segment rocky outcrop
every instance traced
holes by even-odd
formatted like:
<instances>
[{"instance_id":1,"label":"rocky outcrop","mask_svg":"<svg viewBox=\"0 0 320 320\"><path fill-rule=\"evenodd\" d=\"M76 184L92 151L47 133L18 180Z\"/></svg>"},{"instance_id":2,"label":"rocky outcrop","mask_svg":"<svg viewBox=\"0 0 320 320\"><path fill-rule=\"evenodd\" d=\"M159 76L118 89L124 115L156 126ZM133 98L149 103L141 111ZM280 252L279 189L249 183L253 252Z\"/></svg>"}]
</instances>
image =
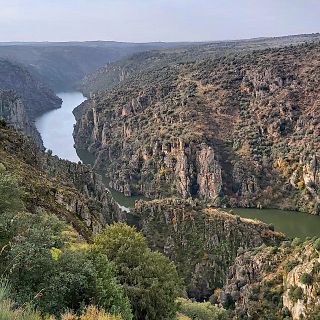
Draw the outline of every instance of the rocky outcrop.
<instances>
[{"instance_id":1,"label":"rocky outcrop","mask_svg":"<svg viewBox=\"0 0 320 320\"><path fill-rule=\"evenodd\" d=\"M137 222L138 227L146 236L150 247L164 253L177 264L178 270L185 280L189 296L199 299L207 298L213 294L214 290L224 284L229 268L233 263L240 248L248 249L259 246L264 243L269 244L275 244L285 237L273 231L268 225L255 221L241 218L220 210L209 208L204 208L196 202L179 199L165 199L146 202L142 201L136 202L135 208L131 213Z\"/></svg>"},{"instance_id":2,"label":"rocky outcrop","mask_svg":"<svg viewBox=\"0 0 320 320\"><path fill-rule=\"evenodd\" d=\"M102 182L101 176L93 172L90 166L74 163L54 157L50 153L46 153L37 148L34 143L10 129L6 127L0 127L0 161L8 171L12 173L19 178L26 192L26 202L30 211L33 212L44 210L55 214L69 222L78 232L82 236L88 239L91 233L96 233L100 231L105 224L124 219L123 215Z\"/></svg>"},{"instance_id":3,"label":"rocky outcrop","mask_svg":"<svg viewBox=\"0 0 320 320\"><path fill-rule=\"evenodd\" d=\"M22 66L7 60L0 59L0 89L9 90L14 90L22 100L27 114L32 121L39 115L47 111L60 107L62 102L60 98L55 95L54 92L47 87L42 83L34 79L28 71Z\"/></svg>"},{"instance_id":4,"label":"rocky outcrop","mask_svg":"<svg viewBox=\"0 0 320 320\"><path fill-rule=\"evenodd\" d=\"M268 247L265 246L253 251L242 252L236 259L232 267L230 268L227 283L221 292L217 292L218 300L224 304L227 299L231 307L235 307L235 314L239 317L245 318L250 317L253 319L261 319L282 318L289 317L294 320L303 319L315 319L320 315L319 282L320 262L317 241L311 240L303 242L298 239L296 239L291 242L283 242L280 246Z\"/></svg>"},{"instance_id":5,"label":"rocky outcrop","mask_svg":"<svg viewBox=\"0 0 320 320\"><path fill-rule=\"evenodd\" d=\"M317 89L320 84L318 69L320 59L319 42L302 45L262 51L236 56L215 58L196 63L170 64L159 69L150 66L124 80L111 91L92 96L78 114L74 135L77 147L86 149L96 157L96 167L108 175L112 187L127 195L141 194L152 198L165 197L175 195L186 198L193 197L219 206L256 207L271 207L305 211L315 214L319 213L319 132L319 95ZM161 60L161 55L155 54L157 58ZM153 61L149 52L148 60Z\"/></svg>"},{"instance_id":6,"label":"rocky outcrop","mask_svg":"<svg viewBox=\"0 0 320 320\"><path fill-rule=\"evenodd\" d=\"M34 140L37 145L41 147L42 145L42 140L40 135L35 126L33 121L30 120L26 112L25 107L20 97L13 91L5 91L0 89L0 118L27 136Z\"/></svg>"}]
</instances>

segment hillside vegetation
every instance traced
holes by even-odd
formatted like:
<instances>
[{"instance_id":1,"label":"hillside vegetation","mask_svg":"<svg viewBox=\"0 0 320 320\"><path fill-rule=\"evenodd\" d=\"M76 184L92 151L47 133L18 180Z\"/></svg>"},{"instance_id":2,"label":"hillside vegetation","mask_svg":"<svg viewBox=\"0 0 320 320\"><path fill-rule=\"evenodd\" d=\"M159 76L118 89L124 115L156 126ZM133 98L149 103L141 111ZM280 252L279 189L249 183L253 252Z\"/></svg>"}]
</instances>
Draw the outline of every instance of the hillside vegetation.
<instances>
[{"instance_id":1,"label":"hillside vegetation","mask_svg":"<svg viewBox=\"0 0 320 320\"><path fill-rule=\"evenodd\" d=\"M320 196L319 141L319 93L320 43L316 41L303 44L272 49L238 52L213 58L201 59L195 62L173 63L148 68L132 75L122 81L111 90L96 94L76 110L77 122L74 134L77 147L89 150L96 158L96 167L105 172L111 180L110 186L127 195L141 194L153 198L176 195L183 198L194 197L218 206L263 207L273 207L319 213Z\"/></svg>"}]
</instances>

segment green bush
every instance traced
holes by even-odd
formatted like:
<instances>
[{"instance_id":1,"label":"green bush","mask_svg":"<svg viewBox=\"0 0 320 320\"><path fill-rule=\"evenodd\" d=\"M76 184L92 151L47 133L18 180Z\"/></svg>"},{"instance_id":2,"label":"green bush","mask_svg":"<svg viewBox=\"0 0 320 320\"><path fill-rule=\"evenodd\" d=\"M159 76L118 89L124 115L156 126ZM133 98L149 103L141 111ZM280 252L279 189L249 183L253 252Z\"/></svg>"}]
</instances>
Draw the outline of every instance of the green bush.
<instances>
[{"instance_id":1,"label":"green bush","mask_svg":"<svg viewBox=\"0 0 320 320\"><path fill-rule=\"evenodd\" d=\"M15 303L10 300L10 287L8 281L4 279L0 279L0 319L3 320L41 320L40 314L32 310L29 305L24 305L23 308L16 308Z\"/></svg>"},{"instance_id":2,"label":"green bush","mask_svg":"<svg viewBox=\"0 0 320 320\"><path fill-rule=\"evenodd\" d=\"M289 291L289 297L294 301L296 301L302 299L303 295L303 291L301 287L296 286L292 286Z\"/></svg>"},{"instance_id":3,"label":"green bush","mask_svg":"<svg viewBox=\"0 0 320 320\"><path fill-rule=\"evenodd\" d=\"M315 241L313 246L315 250L320 251L320 238L319 238L316 240Z\"/></svg>"},{"instance_id":4,"label":"green bush","mask_svg":"<svg viewBox=\"0 0 320 320\"><path fill-rule=\"evenodd\" d=\"M293 239L291 243L291 246L293 247L300 246L298 245L302 244L303 241L299 238L297 238L297 237Z\"/></svg>"},{"instance_id":5,"label":"green bush","mask_svg":"<svg viewBox=\"0 0 320 320\"><path fill-rule=\"evenodd\" d=\"M193 320L220 320L227 319L227 315L226 310L223 309L219 307L213 305L209 302L193 302L190 300L182 298L180 298L177 300L179 304L179 310L182 314L187 316L191 318Z\"/></svg>"},{"instance_id":6,"label":"green bush","mask_svg":"<svg viewBox=\"0 0 320 320\"><path fill-rule=\"evenodd\" d=\"M3 257L1 266L3 272L10 270L8 274L15 300L18 305L28 304L32 298L34 306L44 313L53 314L58 316L66 310L71 309L77 312L87 305L96 304L104 308L110 313L122 315L123 319L132 320L129 300L125 295L124 290L115 276L114 266L108 261L106 256L81 247L76 244L72 244L73 239L70 235L70 229L54 215L19 213L10 225L11 229L7 232L13 236L7 240L10 245L6 245L9 249L2 252ZM4 218L0 216L2 223Z\"/></svg>"},{"instance_id":7,"label":"green bush","mask_svg":"<svg viewBox=\"0 0 320 320\"><path fill-rule=\"evenodd\" d=\"M0 214L4 214L10 212L15 212L23 209L24 206L22 201L23 191L20 187L17 179L11 175L6 173L5 171L0 171Z\"/></svg>"},{"instance_id":8,"label":"green bush","mask_svg":"<svg viewBox=\"0 0 320 320\"><path fill-rule=\"evenodd\" d=\"M285 265L284 269L286 273L288 273L295 267L299 264L297 261L292 260L290 261Z\"/></svg>"},{"instance_id":9,"label":"green bush","mask_svg":"<svg viewBox=\"0 0 320 320\"><path fill-rule=\"evenodd\" d=\"M140 320L176 319L177 306L175 300L180 294L182 290L181 281L179 277L174 264L170 260L160 253L150 251L147 246L146 240L142 233L136 231L136 229L122 223L116 223L109 226L99 235L95 239L95 250L102 254L106 254L109 260L115 263L119 280L124 287L129 298L132 306L135 319Z\"/></svg>"},{"instance_id":10,"label":"green bush","mask_svg":"<svg viewBox=\"0 0 320 320\"><path fill-rule=\"evenodd\" d=\"M310 285L312 283L312 279L313 279L312 275L308 273L303 273L302 275L301 273L300 279L301 283L305 284L306 285Z\"/></svg>"}]
</instances>

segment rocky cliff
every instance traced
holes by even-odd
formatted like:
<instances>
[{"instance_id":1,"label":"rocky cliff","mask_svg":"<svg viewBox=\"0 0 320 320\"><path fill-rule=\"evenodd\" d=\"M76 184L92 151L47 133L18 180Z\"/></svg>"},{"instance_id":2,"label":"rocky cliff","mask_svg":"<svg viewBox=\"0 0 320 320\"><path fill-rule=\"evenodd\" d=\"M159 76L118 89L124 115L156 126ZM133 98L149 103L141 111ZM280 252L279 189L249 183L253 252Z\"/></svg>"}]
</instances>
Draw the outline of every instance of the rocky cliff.
<instances>
[{"instance_id":1,"label":"rocky cliff","mask_svg":"<svg viewBox=\"0 0 320 320\"><path fill-rule=\"evenodd\" d=\"M35 117L46 111L61 107L61 99L56 96L53 91L37 80L22 66L7 60L0 59L0 89L9 90L14 90L21 98L24 104L27 114L32 121Z\"/></svg>"},{"instance_id":2,"label":"rocky cliff","mask_svg":"<svg viewBox=\"0 0 320 320\"><path fill-rule=\"evenodd\" d=\"M307 240L304 242L299 239L296 239L291 242L286 241L279 246L268 247L264 246L253 251L242 252L236 259L234 264L230 269L228 280L226 285L222 291L217 293L221 302L225 302L228 297L231 307L234 306L237 317L241 319L291 319L295 320L302 319L317 320L320 314L319 283L320 268L319 251L319 240Z\"/></svg>"},{"instance_id":3,"label":"rocky cliff","mask_svg":"<svg viewBox=\"0 0 320 320\"><path fill-rule=\"evenodd\" d=\"M98 232L105 224L122 219L122 215L112 197L105 189L100 176L94 173L89 166L74 163L54 157L40 150L28 139L2 124L0 128L0 161L7 171L16 176L17 176L25 190L25 201L30 212L36 212L40 210L44 210L55 214L70 223L77 231L82 236L88 239L92 233Z\"/></svg>"},{"instance_id":4,"label":"rocky cliff","mask_svg":"<svg viewBox=\"0 0 320 320\"><path fill-rule=\"evenodd\" d=\"M174 199L165 199L147 202L141 201L137 202L132 213L137 225L146 236L150 247L164 253L177 264L180 275L184 277L187 286L188 296L200 299L207 298L213 294L214 290L224 284L229 268L233 263L240 248L247 249L259 246L263 244L275 244L285 237L281 234L274 232L270 226L259 222L243 218L215 209L202 207L197 201Z\"/></svg>"},{"instance_id":5,"label":"rocky cliff","mask_svg":"<svg viewBox=\"0 0 320 320\"><path fill-rule=\"evenodd\" d=\"M28 116L24 105L20 97L13 91L5 91L0 89L0 118L27 136L32 138L38 146L42 147L42 141L41 137L39 133L36 129L34 123L30 120Z\"/></svg>"},{"instance_id":6,"label":"rocky cliff","mask_svg":"<svg viewBox=\"0 0 320 320\"><path fill-rule=\"evenodd\" d=\"M106 172L111 180L110 186L127 195L142 194L152 198L176 195L186 198L195 197L216 205L248 207L273 207L319 213L319 142L319 79L320 45L318 41L295 46L230 54L194 62L170 64L131 75L111 90L93 96L77 114L77 123L74 134L77 147L86 149L96 156L96 167Z\"/></svg>"}]
</instances>

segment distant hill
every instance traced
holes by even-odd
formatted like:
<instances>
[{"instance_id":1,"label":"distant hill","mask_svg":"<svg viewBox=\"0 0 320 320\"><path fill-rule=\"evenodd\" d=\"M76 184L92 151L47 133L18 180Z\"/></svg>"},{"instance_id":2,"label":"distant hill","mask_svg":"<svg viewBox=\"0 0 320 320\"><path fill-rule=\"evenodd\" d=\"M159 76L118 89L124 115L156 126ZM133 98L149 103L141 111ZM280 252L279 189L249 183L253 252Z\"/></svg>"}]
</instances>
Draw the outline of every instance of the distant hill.
<instances>
[{"instance_id":1,"label":"distant hill","mask_svg":"<svg viewBox=\"0 0 320 320\"><path fill-rule=\"evenodd\" d=\"M23 66L8 60L0 59L0 89L9 90L14 90L22 99L25 105L27 112L31 119L33 119L38 115L46 111L60 107L61 103L61 99L56 96L52 90L48 88L45 84L34 78L32 74Z\"/></svg>"},{"instance_id":2,"label":"distant hill","mask_svg":"<svg viewBox=\"0 0 320 320\"><path fill-rule=\"evenodd\" d=\"M261 38L240 40L220 41L203 44L199 43L190 43L187 45L180 44L174 48L162 48L162 50L153 51L138 53L132 55L115 62L109 63L99 69L93 73L86 76L81 83L81 90L87 95L112 88L117 84L136 72L152 70L172 64L197 61L231 54L265 49L270 48L277 48L290 45L294 45L315 40L320 39L320 34L316 34L296 35L290 36L267 38Z\"/></svg>"},{"instance_id":3,"label":"distant hill","mask_svg":"<svg viewBox=\"0 0 320 320\"><path fill-rule=\"evenodd\" d=\"M157 49L176 47L186 45L186 43L163 43L159 42L151 43L130 43L95 41L89 42L57 42L21 43L17 42L9 43L0 43L0 57L21 63L39 80L45 83L57 92L74 89L80 81L86 74L94 71L105 64L118 60L133 53Z\"/></svg>"}]
</instances>

